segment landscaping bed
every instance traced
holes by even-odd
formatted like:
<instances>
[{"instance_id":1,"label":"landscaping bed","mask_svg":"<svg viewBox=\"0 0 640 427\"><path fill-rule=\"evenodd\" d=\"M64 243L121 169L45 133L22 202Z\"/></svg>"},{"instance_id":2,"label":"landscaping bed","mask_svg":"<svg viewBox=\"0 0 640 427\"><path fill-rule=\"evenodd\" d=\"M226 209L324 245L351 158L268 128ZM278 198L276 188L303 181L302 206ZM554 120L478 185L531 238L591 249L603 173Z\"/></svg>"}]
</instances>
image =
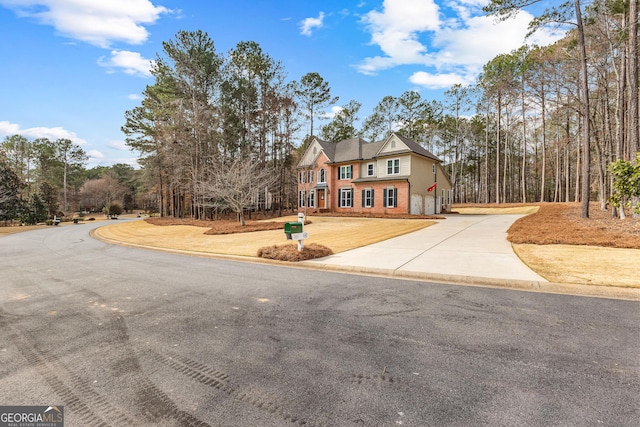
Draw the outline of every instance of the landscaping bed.
<instances>
[{"instance_id":1,"label":"landscaping bed","mask_svg":"<svg viewBox=\"0 0 640 427\"><path fill-rule=\"evenodd\" d=\"M611 210L601 211L598 203L592 203L589 212L590 218L581 218L581 206L577 203L546 203L539 205L539 210L535 213L524 217L515 222L508 231L508 241L517 244L525 244L548 245L552 244L597 246L615 248L640 249L640 219L631 217L622 220L611 217Z\"/></svg>"},{"instance_id":2,"label":"landscaping bed","mask_svg":"<svg viewBox=\"0 0 640 427\"><path fill-rule=\"evenodd\" d=\"M156 218L148 218L144 220L150 224L161 226L184 225L208 228L209 230L203 233L209 235L216 235L233 234L260 231L283 229L285 221L268 221L246 220L244 226L240 225L239 221L226 219L214 220L199 220L186 218L160 217Z\"/></svg>"}]
</instances>

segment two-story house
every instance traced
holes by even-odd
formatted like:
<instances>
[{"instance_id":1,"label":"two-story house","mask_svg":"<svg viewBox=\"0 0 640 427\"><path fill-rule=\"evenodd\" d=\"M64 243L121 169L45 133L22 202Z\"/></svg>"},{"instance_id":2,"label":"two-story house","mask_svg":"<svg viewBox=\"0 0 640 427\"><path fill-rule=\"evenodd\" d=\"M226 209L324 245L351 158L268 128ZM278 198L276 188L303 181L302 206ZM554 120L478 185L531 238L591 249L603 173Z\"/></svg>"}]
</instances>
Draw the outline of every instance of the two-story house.
<instances>
[{"instance_id":1,"label":"two-story house","mask_svg":"<svg viewBox=\"0 0 640 427\"><path fill-rule=\"evenodd\" d=\"M324 141L314 137L297 166L298 174L298 205L300 210L306 208L312 211L384 214L437 214L450 211L452 198L450 180L442 167L440 159L410 139L394 133L384 140L370 143L360 138L354 138L335 143Z\"/></svg>"}]
</instances>

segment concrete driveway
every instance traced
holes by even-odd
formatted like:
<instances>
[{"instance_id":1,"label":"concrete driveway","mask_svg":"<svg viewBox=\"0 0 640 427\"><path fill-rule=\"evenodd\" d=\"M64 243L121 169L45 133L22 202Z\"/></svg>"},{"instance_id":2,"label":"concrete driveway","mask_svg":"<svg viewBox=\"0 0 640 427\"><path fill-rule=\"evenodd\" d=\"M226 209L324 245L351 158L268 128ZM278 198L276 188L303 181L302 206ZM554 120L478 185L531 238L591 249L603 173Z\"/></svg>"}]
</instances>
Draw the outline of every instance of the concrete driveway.
<instances>
[{"instance_id":1,"label":"concrete driveway","mask_svg":"<svg viewBox=\"0 0 640 427\"><path fill-rule=\"evenodd\" d=\"M516 255L507 239L507 231L511 224L524 215L447 215L445 220L441 220L436 225L411 233L371 245L344 252L306 263L321 267L351 268L369 272L420 273L438 276L445 276L525 281L532 282L545 282L547 281L525 265Z\"/></svg>"}]
</instances>

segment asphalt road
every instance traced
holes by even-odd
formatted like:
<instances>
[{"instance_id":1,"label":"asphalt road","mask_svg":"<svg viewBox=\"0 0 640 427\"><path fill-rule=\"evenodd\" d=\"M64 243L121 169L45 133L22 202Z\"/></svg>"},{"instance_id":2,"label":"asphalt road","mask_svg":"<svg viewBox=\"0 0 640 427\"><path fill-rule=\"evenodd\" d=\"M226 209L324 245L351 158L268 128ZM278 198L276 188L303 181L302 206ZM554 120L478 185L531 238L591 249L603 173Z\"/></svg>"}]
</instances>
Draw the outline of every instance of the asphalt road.
<instances>
[{"instance_id":1,"label":"asphalt road","mask_svg":"<svg viewBox=\"0 0 640 427\"><path fill-rule=\"evenodd\" d=\"M65 405L66 426L397 426L639 426L640 421L640 302L546 294L389 279L184 256L111 245L90 238L89 231L96 224L79 224L0 237L0 405Z\"/></svg>"}]
</instances>

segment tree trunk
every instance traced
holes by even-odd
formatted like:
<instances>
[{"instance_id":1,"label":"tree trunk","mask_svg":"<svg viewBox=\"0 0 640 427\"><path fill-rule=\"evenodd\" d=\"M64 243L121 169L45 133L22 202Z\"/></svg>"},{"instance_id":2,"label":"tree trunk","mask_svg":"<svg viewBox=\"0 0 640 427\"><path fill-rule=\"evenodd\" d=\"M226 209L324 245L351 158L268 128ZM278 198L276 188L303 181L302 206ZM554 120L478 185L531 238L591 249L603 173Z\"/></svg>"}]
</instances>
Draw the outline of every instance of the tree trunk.
<instances>
[{"instance_id":1,"label":"tree trunk","mask_svg":"<svg viewBox=\"0 0 640 427\"><path fill-rule=\"evenodd\" d=\"M638 0L631 0L629 4L628 53L628 70L629 102L628 109L629 113L628 126L628 157L624 160L631 161L635 160L635 154L638 150L639 142L639 128L640 124L639 113L639 105L638 56Z\"/></svg>"},{"instance_id":2,"label":"tree trunk","mask_svg":"<svg viewBox=\"0 0 640 427\"><path fill-rule=\"evenodd\" d=\"M629 6L629 34L628 38L629 48L629 74L628 72L629 80L629 139L628 137L629 150L628 161L633 161L640 146L639 135L640 118L639 113L640 108L638 72L638 0L631 0ZM633 196L631 205L636 206L639 202L638 197ZM632 214L636 218L640 216L634 209Z\"/></svg>"},{"instance_id":3,"label":"tree trunk","mask_svg":"<svg viewBox=\"0 0 640 427\"><path fill-rule=\"evenodd\" d=\"M522 192L522 203L526 203L527 198L526 173L527 146L526 141L526 119L525 96L525 91L524 70L522 73L521 104L522 102L522 142L523 146L522 157L522 170L521 172L522 176L521 180Z\"/></svg>"},{"instance_id":4,"label":"tree trunk","mask_svg":"<svg viewBox=\"0 0 640 427\"><path fill-rule=\"evenodd\" d=\"M574 0L576 16L576 21L578 29L578 34L581 65L581 85L582 107L583 133L583 148L582 170L581 197L582 201L581 218L589 218L590 186L590 110L588 81L586 49L584 31L581 11L580 0Z\"/></svg>"},{"instance_id":5,"label":"tree trunk","mask_svg":"<svg viewBox=\"0 0 640 427\"><path fill-rule=\"evenodd\" d=\"M581 164L581 144L577 142L576 147L576 159L575 178L574 202L580 202L582 194L580 190ZM582 136L581 135L582 128L579 120L578 133L578 137Z\"/></svg>"},{"instance_id":6,"label":"tree trunk","mask_svg":"<svg viewBox=\"0 0 640 427\"><path fill-rule=\"evenodd\" d=\"M67 162L66 156L64 160L63 173L63 198L64 210L65 214L68 209L67 190Z\"/></svg>"},{"instance_id":7,"label":"tree trunk","mask_svg":"<svg viewBox=\"0 0 640 427\"><path fill-rule=\"evenodd\" d=\"M497 113L496 136L496 171L495 169L496 177L496 183L495 181L496 189L496 203L499 204L501 200L500 199L500 143L501 117L501 98L498 94L497 107Z\"/></svg>"},{"instance_id":8,"label":"tree trunk","mask_svg":"<svg viewBox=\"0 0 640 427\"><path fill-rule=\"evenodd\" d=\"M545 194L546 192L545 186L546 180L546 114L544 85L543 83L542 90L541 106L542 122L542 156L541 173L541 177L540 188L541 186L540 199L539 197L540 202L545 202L546 198Z\"/></svg>"},{"instance_id":9,"label":"tree trunk","mask_svg":"<svg viewBox=\"0 0 640 427\"><path fill-rule=\"evenodd\" d=\"M485 130L485 170L484 185L484 203L489 203L489 115L488 110L486 115Z\"/></svg>"}]
</instances>

